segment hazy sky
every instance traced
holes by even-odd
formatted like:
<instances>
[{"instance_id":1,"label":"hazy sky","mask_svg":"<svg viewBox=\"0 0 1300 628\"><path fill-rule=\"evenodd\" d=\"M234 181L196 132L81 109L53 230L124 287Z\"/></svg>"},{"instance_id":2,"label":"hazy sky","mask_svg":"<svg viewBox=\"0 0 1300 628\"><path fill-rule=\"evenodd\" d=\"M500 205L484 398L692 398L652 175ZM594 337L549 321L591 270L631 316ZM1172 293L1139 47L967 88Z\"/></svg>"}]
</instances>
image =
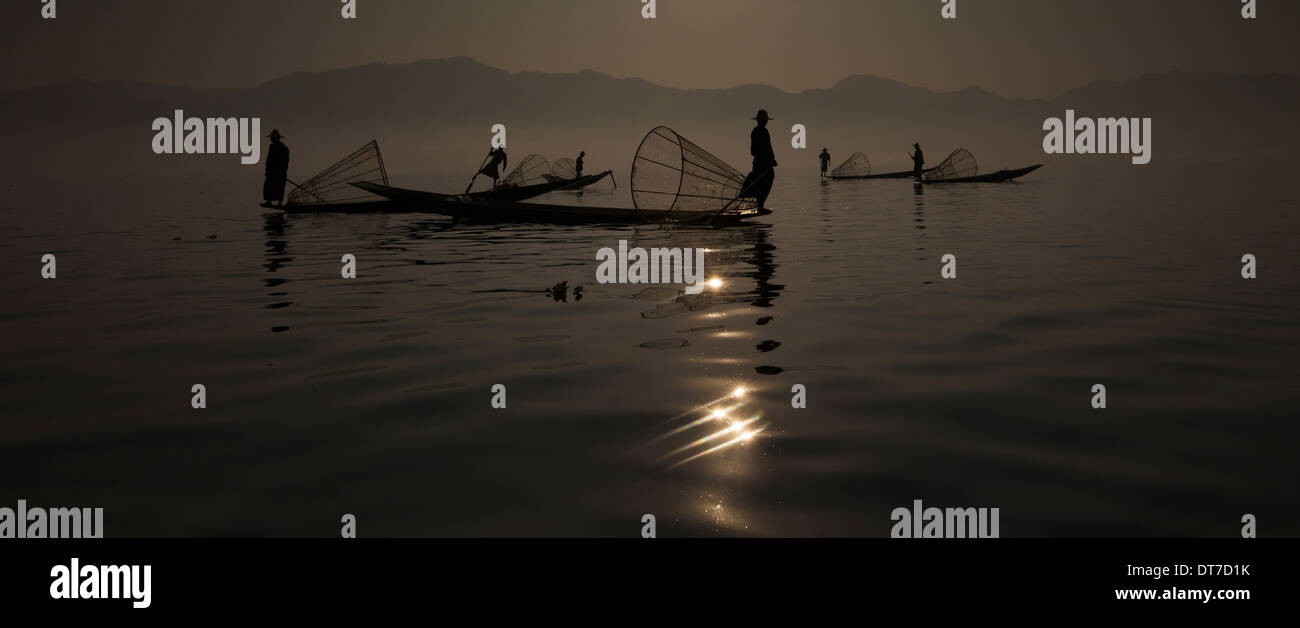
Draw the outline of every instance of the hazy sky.
<instances>
[{"instance_id":1,"label":"hazy sky","mask_svg":"<svg viewBox=\"0 0 1300 628\"><path fill-rule=\"evenodd\" d=\"M657 0L658 19L642 20L640 0L358 0L359 20L341 20L338 0L58 0L58 19L40 19L41 0L5 0L0 8L0 25L6 53L0 61L4 91L72 78L127 79L202 87L246 87L297 71L464 55L510 71L570 72L588 68L618 77L640 77L665 86L696 88L765 83L790 91L830 86L848 74L872 74L942 91L976 84L1009 97L1049 97L1096 79L1121 79L1170 70L1300 74L1296 42L1300 3L1293 0L1259 0L1259 20L1241 20L1239 0L957 0L958 20L940 19L941 0Z\"/></svg>"}]
</instances>

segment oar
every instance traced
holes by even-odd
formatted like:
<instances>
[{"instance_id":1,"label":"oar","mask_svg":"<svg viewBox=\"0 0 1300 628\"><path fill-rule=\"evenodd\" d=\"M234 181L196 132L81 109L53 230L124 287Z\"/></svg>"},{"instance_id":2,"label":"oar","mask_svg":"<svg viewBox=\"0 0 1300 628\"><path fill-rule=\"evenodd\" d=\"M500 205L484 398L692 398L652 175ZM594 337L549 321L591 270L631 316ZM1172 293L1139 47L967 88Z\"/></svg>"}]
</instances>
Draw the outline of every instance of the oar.
<instances>
[{"instance_id":1,"label":"oar","mask_svg":"<svg viewBox=\"0 0 1300 628\"><path fill-rule=\"evenodd\" d=\"M749 190L752 187L758 183L759 179L766 176L768 172L773 172L775 167L776 166L770 166L760 175L755 177L753 182L751 182L749 187L742 188L733 199L732 199L717 213L721 213L730 210L734 204L738 202L742 198L746 198L745 195Z\"/></svg>"},{"instance_id":2,"label":"oar","mask_svg":"<svg viewBox=\"0 0 1300 628\"><path fill-rule=\"evenodd\" d=\"M484 159L480 166L476 171L465 191L465 194L468 194L472 188L477 177L481 170L485 166L492 155L492 153L490 150L488 154Z\"/></svg>"}]
</instances>

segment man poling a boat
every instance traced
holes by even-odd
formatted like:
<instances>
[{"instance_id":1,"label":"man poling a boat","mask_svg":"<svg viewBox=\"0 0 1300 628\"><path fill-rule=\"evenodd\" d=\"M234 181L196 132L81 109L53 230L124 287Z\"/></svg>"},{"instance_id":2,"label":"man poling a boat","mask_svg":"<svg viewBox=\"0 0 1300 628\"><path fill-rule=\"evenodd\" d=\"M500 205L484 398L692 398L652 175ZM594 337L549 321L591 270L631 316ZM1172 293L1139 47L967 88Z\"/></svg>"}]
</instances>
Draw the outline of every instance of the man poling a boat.
<instances>
[{"instance_id":1,"label":"man poling a boat","mask_svg":"<svg viewBox=\"0 0 1300 628\"><path fill-rule=\"evenodd\" d=\"M831 156L827 148L824 148L819 156L821 168L821 175L824 179L827 175Z\"/></svg>"},{"instance_id":2,"label":"man poling a boat","mask_svg":"<svg viewBox=\"0 0 1300 628\"><path fill-rule=\"evenodd\" d=\"M754 120L758 123L751 133L751 155L753 159L753 170L745 179L741 193L742 197L755 197L757 207L762 209L771 191L774 181L774 168L778 165L775 159L769 132L766 128L767 122L771 120L766 110L759 110Z\"/></svg>"},{"instance_id":3,"label":"man poling a boat","mask_svg":"<svg viewBox=\"0 0 1300 628\"><path fill-rule=\"evenodd\" d=\"M281 142L282 136L274 128L268 136L270 143L266 159L265 170L265 179L263 193L265 207L282 207L287 177L290 156L288 147Z\"/></svg>"},{"instance_id":4,"label":"man poling a boat","mask_svg":"<svg viewBox=\"0 0 1300 628\"><path fill-rule=\"evenodd\" d=\"M913 160L914 164L913 174L915 179L919 181L922 179L924 163L924 156L919 143L914 143L915 153L909 153L909 157Z\"/></svg>"},{"instance_id":5,"label":"man poling a boat","mask_svg":"<svg viewBox=\"0 0 1300 628\"><path fill-rule=\"evenodd\" d=\"M504 147L500 148L494 148L489 151L488 158L488 163L480 169L479 174L483 174L493 180L493 187L497 187L497 182L500 177L500 170L504 170L507 166L507 155Z\"/></svg>"}]
</instances>

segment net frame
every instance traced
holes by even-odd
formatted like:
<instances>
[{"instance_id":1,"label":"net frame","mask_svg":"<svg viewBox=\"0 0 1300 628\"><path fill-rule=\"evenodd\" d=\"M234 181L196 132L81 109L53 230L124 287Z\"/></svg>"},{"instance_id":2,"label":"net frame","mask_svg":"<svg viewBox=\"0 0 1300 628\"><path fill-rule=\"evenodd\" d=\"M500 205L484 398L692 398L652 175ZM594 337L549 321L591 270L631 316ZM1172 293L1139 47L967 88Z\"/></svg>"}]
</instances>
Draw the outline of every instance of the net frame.
<instances>
[{"instance_id":1,"label":"net frame","mask_svg":"<svg viewBox=\"0 0 1300 628\"><path fill-rule=\"evenodd\" d=\"M543 182L545 181L545 175L550 173L550 165L545 158L537 154L530 154L521 161L509 174L502 178L497 187L523 187Z\"/></svg>"},{"instance_id":2,"label":"net frame","mask_svg":"<svg viewBox=\"0 0 1300 628\"><path fill-rule=\"evenodd\" d=\"M372 202L383 198L350 185L354 182L366 182L389 185L389 181L377 140L372 140L363 146L293 189L288 196L289 204L302 205L325 205Z\"/></svg>"},{"instance_id":3,"label":"net frame","mask_svg":"<svg viewBox=\"0 0 1300 628\"><path fill-rule=\"evenodd\" d=\"M855 152L850 158L831 171L831 177L857 177L869 175L871 171L870 161L864 153L860 152Z\"/></svg>"},{"instance_id":4,"label":"net frame","mask_svg":"<svg viewBox=\"0 0 1300 628\"><path fill-rule=\"evenodd\" d=\"M551 163L551 175L562 180L571 180L577 178L576 161L570 158L561 158Z\"/></svg>"},{"instance_id":5,"label":"net frame","mask_svg":"<svg viewBox=\"0 0 1300 628\"><path fill-rule=\"evenodd\" d=\"M666 222L700 220L729 211L750 211L757 208L756 200L742 195L746 176L666 126L659 126L647 133L638 148L631 171L633 205L643 216L654 211Z\"/></svg>"},{"instance_id":6,"label":"net frame","mask_svg":"<svg viewBox=\"0 0 1300 628\"><path fill-rule=\"evenodd\" d=\"M970 177L978 175L978 164L973 155L964 148L957 148L938 166L924 175L925 181L942 181Z\"/></svg>"}]
</instances>

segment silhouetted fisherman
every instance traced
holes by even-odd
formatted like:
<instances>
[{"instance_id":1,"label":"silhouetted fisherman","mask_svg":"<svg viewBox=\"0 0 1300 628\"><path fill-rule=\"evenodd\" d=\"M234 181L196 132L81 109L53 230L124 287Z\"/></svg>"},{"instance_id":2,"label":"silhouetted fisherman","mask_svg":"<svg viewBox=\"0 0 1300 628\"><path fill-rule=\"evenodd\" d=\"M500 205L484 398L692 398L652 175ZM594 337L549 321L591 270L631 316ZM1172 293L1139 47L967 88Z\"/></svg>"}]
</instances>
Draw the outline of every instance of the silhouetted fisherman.
<instances>
[{"instance_id":1,"label":"silhouetted fisherman","mask_svg":"<svg viewBox=\"0 0 1300 628\"><path fill-rule=\"evenodd\" d=\"M915 153L910 153L909 155L912 159L914 163L914 178L918 181L922 179L924 163L924 156L919 143L914 143Z\"/></svg>"},{"instance_id":2,"label":"silhouetted fisherman","mask_svg":"<svg viewBox=\"0 0 1300 628\"><path fill-rule=\"evenodd\" d=\"M497 182L500 177L500 170L504 170L507 166L508 157L504 148L496 148L490 150L489 155L490 158L488 162L479 172L493 180L493 187L497 187Z\"/></svg>"},{"instance_id":3,"label":"silhouetted fisherman","mask_svg":"<svg viewBox=\"0 0 1300 628\"><path fill-rule=\"evenodd\" d=\"M268 136L270 142L265 165L265 179L263 191L264 201L263 205L267 207L278 206L283 206L283 202L290 156L288 147L280 141L283 136L274 128Z\"/></svg>"},{"instance_id":4,"label":"silhouetted fisherman","mask_svg":"<svg viewBox=\"0 0 1300 628\"><path fill-rule=\"evenodd\" d=\"M774 155L769 132L766 128L767 122L771 119L766 110L759 110L754 119L758 123L751 133L751 154L753 158L753 169L744 183L745 196L753 196L756 200L758 208L763 208L772 188L774 181L774 169L777 165Z\"/></svg>"},{"instance_id":5,"label":"silhouetted fisherman","mask_svg":"<svg viewBox=\"0 0 1300 628\"><path fill-rule=\"evenodd\" d=\"M821 164L821 176L826 178L828 170L831 156L827 149L823 147L823 150L819 156Z\"/></svg>"},{"instance_id":6,"label":"silhouetted fisherman","mask_svg":"<svg viewBox=\"0 0 1300 628\"><path fill-rule=\"evenodd\" d=\"M575 178L581 178L584 166L585 151L582 151L576 160L576 173Z\"/></svg>"}]
</instances>

